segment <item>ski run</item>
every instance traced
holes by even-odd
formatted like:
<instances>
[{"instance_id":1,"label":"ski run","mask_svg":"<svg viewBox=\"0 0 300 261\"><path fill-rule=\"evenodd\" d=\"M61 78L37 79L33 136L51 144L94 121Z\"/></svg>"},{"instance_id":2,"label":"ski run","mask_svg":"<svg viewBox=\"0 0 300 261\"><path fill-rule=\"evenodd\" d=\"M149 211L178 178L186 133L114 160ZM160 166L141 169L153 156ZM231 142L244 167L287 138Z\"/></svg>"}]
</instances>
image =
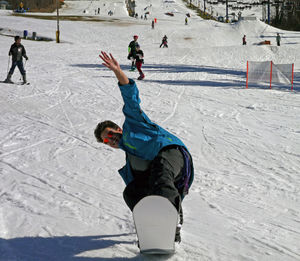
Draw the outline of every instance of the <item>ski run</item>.
<instances>
[{"instance_id":1,"label":"ski run","mask_svg":"<svg viewBox=\"0 0 300 261\"><path fill-rule=\"evenodd\" d=\"M237 261L300 261L300 51L300 32L286 31L275 28L260 21L261 10L249 10L247 16L254 12L258 19L226 24L200 18L180 0L167 1L157 0L136 0L138 19L128 16L125 1L89 1L66 1L59 14L66 18L60 21L60 44L55 43L56 20L11 15L11 11L0 10L0 78L5 81L10 64L8 52L16 34L22 36L24 29L54 41L42 41L22 40L29 58L25 68L30 85L0 83L0 145L0 261L166 260ZM122 112L123 102L113 73L103 66L99 56L101 50L113 53L128 76L136 81L140 92L141 106L150 119L179 137L188 147L193 157L195 172L194 182L183 202L184 222L181 235L183 241L176 245L176 254L168 256L147 256L139 253L132 215L121 196L125 186L117 171L125 164L124 152L97 143L93 132L98 122L110 119L122 126L124 118ZM264 83L252 84L246 90L246 77L247 61L272 61L276 64L294 64L294 90L287 84L276 84L271 88ZM129 72L131 62L127 59L129 43L134 35L139 35L138 41L144 53L144 81L137 81L138 71ZM168 48L159 48L164 35L168 36ZM20 74L17 67L11 80L19 83ZM150 13L147 20L139 18L147 8ZM276 46L276 35L279 31L281 38L281 46ZM257 45L264 40L271 41L271 45ZM100 15L94 15L94 9L101 7ZM151 22L155 17L157 22L152 30ZM244 34L248 45L241 45ZM33 14L43 16L55 16L56 12L52 14ZM69 20L67 16L77 17L77 21ZM184 18L190 13L187 26ZM175 16L165 14L171 11Z\"/></svg>"}]
</instances>

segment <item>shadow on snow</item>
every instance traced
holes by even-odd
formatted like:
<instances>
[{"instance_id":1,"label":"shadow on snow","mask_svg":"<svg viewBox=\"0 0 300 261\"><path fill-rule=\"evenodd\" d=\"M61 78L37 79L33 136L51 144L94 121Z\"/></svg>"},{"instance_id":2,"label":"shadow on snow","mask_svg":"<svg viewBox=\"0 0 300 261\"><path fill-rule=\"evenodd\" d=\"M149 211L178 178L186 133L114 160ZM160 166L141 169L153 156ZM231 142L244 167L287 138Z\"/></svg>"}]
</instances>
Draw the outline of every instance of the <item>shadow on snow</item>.
<instances>
[{"instance_id":1,"label":"shadow on snow","mask_svg":"<svg viewBox=\"0 0 300 261\"><path fill-rule=\"evenodd\" d=\"M193 86L198 86L226 88L235 88L246 89L246 72L234 69L220 68L208 66L189 65L185 65L149 64L144 64L143 67L146 77L144 81L151 82L168 85ZM189 72L193 73L197 72L218 75L217 79L216 81L202 80L201 79L197 80L190 79L190 80L173 79L171 80L167 79L167 80L162 79L160 80L147 80L147 72L150 73L189 73ZM97 69L104 70L108 69L100 64L74 64L70 66L76 67ZM294 72L294 92L300 92L300 72ZM280 84L272 84L272 89L279 90L289 91L291 88L291 86ZM261 84L249 83L249 89L253 88L260 89L269 89L269 85L263 83ZM122 70L129 71L131 65L121 65ZM230 76L228 75L234 76L239 78L241 80L226 79L225 77ZM224 79L220 78L220 75L224 75Z\"/></svg>"},{"instance_id":2,"label":"shadow on snow","mask_svg":"<svg viewBox=\"0 0 300 261\"><path fill-rule=\"evenodd\" d=\"M0 260L3 261L13 260L32 261L32 260L45 261L53 260L58 261L86 261L93 260L97 261L106 260L140 260L141 255L140 255L137 246L136 251L132 251L135 257L130 258L124 257L118 253L118 249L112 250L110 252L115 254L115 257L101 257L101 249L112 247L119 244L125 244L132 245L133 241L126 241L114 240L110 238L132 235L129 233L127 234L122 234L93 236L73 237L64 236L60 237L29 237L6 239L0 238ZM92 251L93 250L99 250L99 254L95 252L95 257L76 256L88 251Z\"/></svg>"}]
</instances>

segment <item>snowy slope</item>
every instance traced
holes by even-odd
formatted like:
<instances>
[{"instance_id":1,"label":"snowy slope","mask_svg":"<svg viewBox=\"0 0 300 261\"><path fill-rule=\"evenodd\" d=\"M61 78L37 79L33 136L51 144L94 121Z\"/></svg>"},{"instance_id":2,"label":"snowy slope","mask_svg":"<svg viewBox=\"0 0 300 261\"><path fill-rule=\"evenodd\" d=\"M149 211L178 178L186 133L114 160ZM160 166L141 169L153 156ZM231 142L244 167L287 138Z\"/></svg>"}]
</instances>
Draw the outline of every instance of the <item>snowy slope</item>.
<instances>
[{"instance_id":1,"label":"snowy slope","mask_svg":"<svg viewBox=\"0 0 300 261\"><path fill-rule=\"evenodd\" d=\"M124 3L110 1L106 3L115 6L115 15L105 22L60 21L62 44L22 40L29 57L26 67L28 80L32 83L28 86L0 84L1 119L0 124L0 261L13 261L124 260L285 260L300 260L300 207L299 203L300 171L300 70L300 32L281 31L257 21L244 21L237 24L225 24L203 20L188 10L180 0L168 5L159 0L137 1L137 11L152 4L152 11L147 21L124 16ZM102 66L98 56L100 50L112 52L126 71L128 71L127 47L134 34L138 34L141 47L145 54L144 70L146 77L143 82L138 82L143 109L152 120L180 137L191 151L194 160L195 181L183 204L185 219L182 234L182 242L173 256L152 258L139 255L131 213L121 198L124 185L117 171L125 162L123 151L111 149L96 142L92 132L100 120L111 119L122 125L122 101L114 75ZM271 90L262 86L255 86L245 89L246 60L257 61L272 60L276 63L295 63L295 89L292 93L289 86L280 85ZM21 32L25 29L55 39L56 21L10 16L8 11L0 11L0 27ZM8 66L8 50L14 39L0 35L0 77L5 78ZM85 4L96 6L98 1L66 1L69 8L60 12L77 15ZM169 49L158 48L164 33L169 37ZM275 46L276 31L282 33L282 47ZM258 42L268 39L272 41L272 46L256 46ZM192 14L188 25L183 25L186 11ZM241 46L241 37L247 35L248 46ZM178 11L173 18L164 14L173 9ZM152 18L158 19L155 29L151 29ZM17 68L12 80L20 82ZM128 72L128 77L137 78L138 72Z\"/></svg>"}]
</instances>

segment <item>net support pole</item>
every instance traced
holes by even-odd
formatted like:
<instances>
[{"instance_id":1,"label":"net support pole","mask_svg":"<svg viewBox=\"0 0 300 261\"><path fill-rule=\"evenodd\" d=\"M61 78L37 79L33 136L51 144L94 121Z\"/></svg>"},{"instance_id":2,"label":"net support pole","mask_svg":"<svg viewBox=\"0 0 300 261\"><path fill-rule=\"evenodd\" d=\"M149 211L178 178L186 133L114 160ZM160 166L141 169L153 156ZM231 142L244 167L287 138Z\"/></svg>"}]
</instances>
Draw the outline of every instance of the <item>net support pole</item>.
<instances>
[{"instance_id":1,"label":"net support pole","mask_svg":"<svg viewBox=\"0 0 300 261\"><path fill-rule=\"evenodd\" d=\"M293 86L294 72L294 62L292 65L292 74L291 87L291 91L293 91Z\"/></svg>"},{"instance_id":2,"label":"net support pole","mask_svg":"<svg viewBox=\"0 0 300 261\"><path fill-rule=\"evenodd\" d=\"M272 60L270 63L270 89L272 89Z\"/></svg>"},{"instance_id":3,"label":"net support pole","mask_svg":"<svg viewBox=\"0 0 300 261\"><path fill-rule=\"evenodd\" d=\"M249 67L248 60L247 62L247 68L246 81L246 89L248 89L248 79Z\"/></svg>"}]
</instances>

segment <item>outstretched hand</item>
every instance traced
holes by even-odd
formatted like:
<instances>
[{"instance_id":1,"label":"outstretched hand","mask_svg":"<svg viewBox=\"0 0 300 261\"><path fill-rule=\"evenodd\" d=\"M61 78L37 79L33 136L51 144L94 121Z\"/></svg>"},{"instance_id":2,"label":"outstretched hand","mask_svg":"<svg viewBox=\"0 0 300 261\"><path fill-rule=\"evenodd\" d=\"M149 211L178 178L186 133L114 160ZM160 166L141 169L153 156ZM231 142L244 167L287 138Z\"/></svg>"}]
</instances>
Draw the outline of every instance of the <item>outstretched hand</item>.
<instances>
[{"instance_id":1,"label":"outstretched hand","mask_svg":"<svg viewBox=\"0 0 300 261\"><path fill-rule=\"evenodd\" d=\"M98 56L105 62L103 63L102 64L111 70L115 72L116 71L122 70L120 68L119 62L118 64L117 60L112 56L111 52L109 55L105 52L101 51L101 54Z\"/></svg>"},{"instance_id":2,"label":"outstretched hand","mask_svg":"<svg viewBox=\"0 0 300 261\"><path fill-rule=\"evenodd\" d=\"M120 86L121 85L124 85L129 84L129 80L127 76L125 74L120 67L119 63L117 61L112 55L110 52L109 56L106 52L101 51L101 53L99 56L103 61L103 63L102 64L108 68L113 71L119 81Z\"/></svg>"}]
</instances>

